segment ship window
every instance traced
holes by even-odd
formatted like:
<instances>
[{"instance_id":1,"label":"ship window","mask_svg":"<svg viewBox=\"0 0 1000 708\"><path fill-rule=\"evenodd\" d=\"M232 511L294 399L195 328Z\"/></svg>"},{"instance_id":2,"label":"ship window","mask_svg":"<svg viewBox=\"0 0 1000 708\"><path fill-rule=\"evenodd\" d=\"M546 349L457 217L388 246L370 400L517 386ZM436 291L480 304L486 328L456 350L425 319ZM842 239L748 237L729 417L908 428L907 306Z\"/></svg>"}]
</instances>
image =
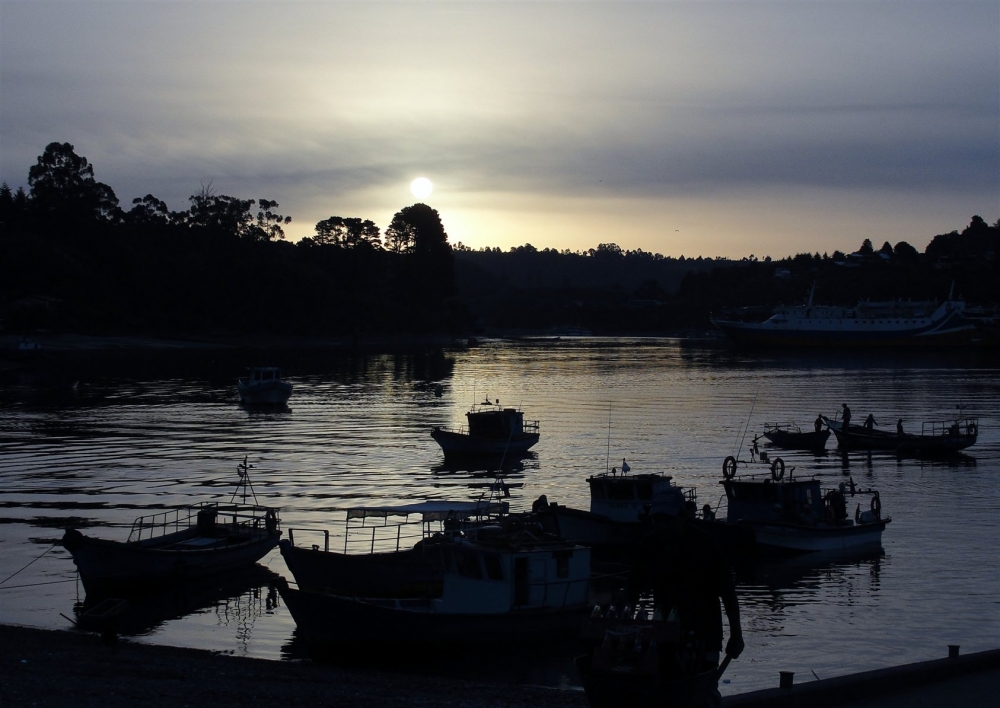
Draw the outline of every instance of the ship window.
<instances>
[{"instance_id":1,"label":"ship window","mask_svg":"<svg viewBox=\"0 0 1000 708\"><path fill-rule=\"evenodd\" d=\"M476 578L482 578L482 573L479 561L479 555L460 550L456 550L455 554L456 568L459 574L465 577Z\"/></svg>"},{"instance_id":2,"label":"ship window","mask_svg":"<svg viewBox=\"0 0 1000 708\"><path fill-rule=\"evenodd\" d=\"M556 573L558 578L565 578L569 577L569 561L573 553L572 551L558 551L553 554L556 561Z\"/></svg>"},{"instance_id":3,"label":"ship window","mask_svg":"<svg viewBox=\"0 0 1000 708\"><path fill-rule=\"evenodd\" d=\"M487 577L492 580L503 580L504 576L503 575L502 567L499 556L492 554L488 554L484 556L484 561L486 569Z\"/></svg>"},{"instance_id":4,"label":"ship window","mask_svg":"<svg viewBox=\"0 0 1000 708\"><path fill-rule=\"evenodd\" d=\"M636 497L643 500L650 499L653 497L653 488L651 482L641 482L636 485Z\"/></svg>"},{"instance_id":5,"label":"ship window","mask_svg":"<svg viewBox=\"0 0 1000 708\"><path fill-rule=\"evenodd\" d=\"M633 499L632 486L629 484L617 484L609 486L609 490L608 498L615 500L629 500Z\"/></svg>"}]
</instances>

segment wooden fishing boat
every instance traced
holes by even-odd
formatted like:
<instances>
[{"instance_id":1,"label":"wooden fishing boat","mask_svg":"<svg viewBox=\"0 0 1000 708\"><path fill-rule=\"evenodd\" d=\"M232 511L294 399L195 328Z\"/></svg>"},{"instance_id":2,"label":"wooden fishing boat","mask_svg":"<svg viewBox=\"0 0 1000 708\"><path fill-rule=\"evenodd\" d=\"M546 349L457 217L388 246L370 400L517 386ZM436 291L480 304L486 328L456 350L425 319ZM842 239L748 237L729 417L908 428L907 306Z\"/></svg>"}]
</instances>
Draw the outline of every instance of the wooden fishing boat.
<instances>
[{"instance_id":1,"label":"wooden fishing boat","mask_svg":"<svg viewBox=\"0 0 1000 708\"><path fill-rule=\"evenodd\" d=\"M698 649L691 638L683 636L678 622L651 616L650 609L643 607L623 607L619 613L613 606L598 606L584 623L581 635L589 653L574 660L589 704L593 708L644 708L648 706L669 706L673 708L687 708L704 704L728 663L728 659L722 667L701 664Z\"/></svg>"},{"instance_id":2,"label":"wooden fishing boat","mask_svg":"<svg viewBox=\"0 0 1000 708\"><path fill-rule=\"evenodd\" d=\"M363 597L388 597L395 598L440 597L443 585L444 558L441 551L443 539L460 534L474 535L478 528L491 523L499 523L508 507L492 498L478 501L424 501L402 505L353 507L345 510L342 544L335 551L331 546L331 532L326 529L287 529L287 538L279 542L280 551L299 589Z\"/></svg>"},{"instance_id":3,"label":"wooden fishing boat","mask_svg":"<svg viewBox=\"0 0 1000 708\"><path fill-rule=\"evenodd\" d=\"M546 530L565 539L602 551L622 550L635 545L644 534L643 519L654 503L662 507L673 507L677 513L688 498L693 498L693 490L683 490L673 484L671 476L659 473L646 473L630 474L631 468L623 458L621 469L613 468L609 471L591 476L586 480L590 489L590 510L572 508L551 502L544 496L537 499L532 509Z\"/></svg>"},{"instance_id":4,"label":"wooden fishing boat","mask_svg":"<svg viewBox=\"0 0 1000 708\"><path fill-rule=\"evenodd\" d=\"M822 429L818 431L802 431L800 427L793 423L764 423L763 436L774 445L786 449L811 450L823 450L831 433L829 429Z\"/></svg>"},{"instance_id":5,"label":"wooden fishing boat","mask_svg":"<svg viewBox=\"0 0 1000 708\"><path fill-rule=\"evenodd\" d=\"M278 583L278 589L297 626L297 631L313 649L348 650L353 654L439 645L475 646L486 639L490 644L538 642L578 635L581 622L589 610L590 550L538 532L528 521L523 525L510 518L511 525L479 528L475 539L462 536L442 537L440 547L443 564L440 596L402 598L360 597L292 587L287 583Z\"/></svg>"},{"instance_id":6,"label":"wooden fishing boat","mask_svg":"<svg viewBox=\"0 0 1000 708\"><path fill-rule=\"evenodd\" d=\"M135 519L126 542L90 537L73 528L66 529L62 543L71 554L87 594L105 595L146 589L156 584L185 582L251 566L277 545L281 534L278 509L259 505L249 483L248 466L245 459L239 466L241 482L229 503L205 502ZM247 490L253 495L253 503L247 503ZM242 489L242 503L235 502Z\"/></svg>"},{"instance_id":7,"label":"wooden fishing boat","mask_svg":"<svg viewBox=\"0 0 1000 708\"><path fill-rule=\"evenodd\" d=\"M248 369L247 376L238 379L237 385L240 401L247 405L261 405L282 406L286 405L292 392L292 384L282 379L280 370L276 367L253 367Z\"/></svg>"},{"instance_id":8,"label":"wooden fishing boat","mask_svg":"<svg viewBox=\"0 0 1000 708\"><path fill-rule=\"evenodd\" d=\"M486 455L501 456L512 453L524 453L540 440L539 421L525 421L523 411L512 408L500 406L499 399L492 403L488 398L466 413L468 426L457 430L440 427L433 428L431 436L441 447L446 457Z\"/></svg>"},{"instance_id":9,"label":"wooden fishing boat","mask_svg":"<svg viewBox=\"0 0 1000 708\"><path fill-rule=\"evenodd\" d=\"M954 420L923 422L920 434L892 432L862 425L851 425L844 431L842 421L823 417L828 429L833 432L841 449L848 450L891 451L901 455L930 456L953 454L970 447L977 442L979 429L979 420L975 417L967 417Z\"/></svg>"},{"instance_id":10,"label":"wooden fishing boat","mask_svg":"<svg viewBox=\"0 0 1000 708\"><path fill-rule=\"evenodd\" d=\"M784 461L779 457L772 460L770 474L736 475L736 460L729 456L724 463L722 484L725 490L728 508L726 519L715 523L734 524L752 531L757 554L787 554L817 552L828 554L852 554L881 547L881 536L891 517L882 517L880 496L876 490L858 488L852 480L824 491L818 478L794 478L794 468L790 468L786 478ZM866 508L863 512L858 501L853 519L849 518L848 503L856 496L864 496Z\"/></svg>"},{"instance_id":11,"label":"wooden fishing boat","mask_svg":"<svg viewBox=\"0 0 1000 708\"><path fill-rule=\"evenodd\" d=\"M590 510L577 509L549 502L544 495L535 502L532 511L545 530L575 543L589 546L597 557L606 560L626 560L636 552L649 530L646 521L648 515L677 515L686 507L690 510L697 510L697 494L694 488L683 489L673 484L671 475L659 473L630 474L631 468L623 458L622 467L587 478L591 499ZM753 553L753 535L744 529L710 523L714 513L709 505L709 511L693 511L690 522L709 531L728 556L741 558Z\"/></svg>"}]
</instances>

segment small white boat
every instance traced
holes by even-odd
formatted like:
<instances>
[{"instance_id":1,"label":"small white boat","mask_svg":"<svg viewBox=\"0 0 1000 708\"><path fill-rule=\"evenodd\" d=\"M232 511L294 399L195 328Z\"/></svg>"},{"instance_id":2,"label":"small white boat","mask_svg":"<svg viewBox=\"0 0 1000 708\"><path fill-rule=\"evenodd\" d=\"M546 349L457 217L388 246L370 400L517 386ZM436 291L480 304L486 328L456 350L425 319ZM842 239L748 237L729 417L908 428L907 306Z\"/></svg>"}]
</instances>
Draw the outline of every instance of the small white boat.
<instances>
[{"instance_id":1,"label":"small white boat","mask_svg":"<svg viewBox=\"0 0 1000 708\"><path fill-rule=\"evenodd\" d=\"M503 455L511 453L523 453L537 443L540 437L538 421L525 421L523 412L519 410L500 406L499 400L492 402L487 399L466 413L468 427L457 430L435 427L431 434L432 438L440 445L446 457L452 456Z\"/></svg>"},{"instance_id":2,"label":"small white boat","mask_svg":"<svg viewBox=\"0 0 1000 708\"><path fill-rule=\"evenodd\" d=\"M722 480L728 504L727 519L715 523L735 525L752 531L757 553L762 555L822 552L828 554L852 554L881 548L881 536L891 518L881 514L881 500L877 490L857 488L852 479L832 489L823 491L819 478L795 478L791 467L785 477L785 465L780 456L772 460L769 474L736 475L736 459L729 456L724 462ZM852 520L848 514L848 505L855 496L863 496L866 508L863 512L859 500Z\"/></svg>"},{"instance_id":3,"label":"small white boat","mask_svg":"<svg viewBox=\"0 0 1000 708\"><path fill-rule=\"evenodd\" d=\"M258 505L254 494L252 504L246 504L246 494L249 487L248 466L245 459L240 466L241 482L229 503L205 502L135 519L126 542L90 537L73 528L67 528L62 542L73 558L87 593L101 595L151 589L157 585L182 583L251 566L276 546L281 534L277 508ZM235 502L242 488L243 503Z\"/></svg>"},{"instance_id":4,"label":"small white boat","mask_svg":"<svg viewBox=\"0 0 1000 708\"><path fill-rule=\"evenodd\" d=\"M272 405L281 406L286 404L292 392L292 384L282 379L280 370L276 367L250 367L247 376L239 378L237 384L238 391L241 402L248 405Z\"/></svg>"}]
</instances>

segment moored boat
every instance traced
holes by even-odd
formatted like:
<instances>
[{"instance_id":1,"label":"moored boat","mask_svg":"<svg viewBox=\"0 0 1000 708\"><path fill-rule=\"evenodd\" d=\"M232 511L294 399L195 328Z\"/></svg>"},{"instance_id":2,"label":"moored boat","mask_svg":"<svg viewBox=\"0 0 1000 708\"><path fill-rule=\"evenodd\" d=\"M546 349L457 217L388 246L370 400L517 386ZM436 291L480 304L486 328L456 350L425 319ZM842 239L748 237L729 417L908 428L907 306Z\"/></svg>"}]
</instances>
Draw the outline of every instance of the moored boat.
<instances>
[{"instance_id":1,"label":"moored boat","mask_svg":"<svg viewBox=\"0 0 1000 708\"><path fill-rule=\"evenodd\" d=\"M248 466L245 460L240 466L241 482L229 503L205 502L135 519L127 540L123 542L86 536L74 527L66 530L62 543L71 554L87 594L102 595L146 589L156 584L187 582L194 579L213 576L253 565L277 545L281 534L278 508L258 505L254 494L252 505L245 502L249 485ZM235 502L243 488L243 503Z\"/></svg>"},{"instance_id":2,"label":"moored boat","mask_svg":"<svg viewBox=\"0 0 1000 708\"><path fill-rule=\"evenodd\" d=\"M761 321L746 321L729 317L713 318L712 323L720 330L738 343L766 346L934 346L967 344L975 340L976 326L963 317L965 302L950 298L940 303L933 301L864 301L853 307L813 305L811 293L808 304L776 308L768 319Z\"/></svg>"},{"instance_id":3,"label":"moored boat","mask_svg":"<svg viewBox=\"0 0 1000 708\"><path fill-rule=\"evenodd\" d=\"M361 597L297 588L279 582L278 589L302 636L312 648L320 650L346 650L352 653L437 645L474 646L486 641L490 644L540 642L578 635L581 621L589 610L590 550L541 533L528 521L522 526L514 519L507 519L514 524L480 528L475 539L463 536L442 537L440 547L443 562L441 591L438 597L387 598L383 597Z\"/></svg>"},{"instance_id":4,"label":"moored boat","mask_svg":"<svg viewBox=\"0 0 1000 708\"><path fill-rule=\"evenodd\" d=\"M590 617L585 620L581 634L588 653L574 660L589 704L593 708L639 708L649 706L668 706L675 708L703 705L725 668L701 664L697 647L691 638L685 637L678 621L656 617L649 607L640 606L617 609L613 606L595 607Z\"/></svg>"},{"instance_id":5,"label":"moored boat","mask_svg":"<svg viewBox=\"0 0 1000 708\"><path fill-rule=\"evenodd\" d=\"M500 406L499 400L492 402L487 399L466 413L468 426L457 430L440 427L433 428L431 436L441 447L446 457L450 456L503 455L510 453L523 453L536 444L540 437L538 421L525 421L523 411L512 408Z\"/></svg>"},{"instance_id":6,"label":"moored boat","mask_svg":"<svg viewBox=\"0 0 1000 708\"><path fill-rule=\"evenodd\" d=\"M403 598L438 597L442 593L444 560L441 549L444 538L464 533L474 535L476 528L498 520L506 511L506 506L492 500L476 501L457 501L433 500L402 505L355 507L346 509L342 546L336 551L331 546L331 536L329 530L288 529L287 538L279 542L280 551L299 588L351 596ZM296 533L300 539L322 540L322 544L296 544Z\"/></svg>"},{"instance_id":7,"label":"moored boat","mask_svg":"<svg viewBox=\"0 0 1000 708\"><path fill-rule=\"evenodd\" d=\"M813 450L822 450L831 434L829 429L824 429L809 431L804 431L797 425L793 423L764 423L763 436L774 445L786 449Z\"/></svg>"},{"instance_id":8,"label":"moored boat","mask_svg":"<svg viewBox=\"0 0 1000 708\"><path fill-rule=\"evenodd\" d=\"M851 425L845 430L842 421L824 417L828 429L836 436L839 448L845 450L890 451L901 455L930 456L954 454L975 444L978 438L979 422L978 417L966 417L953 420L924 422L919 434L899 431L892 432L862 425Z\"/></svg>"},{"instance_id":9,"label":"moored boat","mask_svg":"<svg viewBox=\"0 0 1000 708\"><path fill-rule=\"evenodd\" d=\"M264 405L281 406L287 404L293 389L292 384L282 379L280 368L268 367L250 367L246 376L238 379L237 387L241 403L249 405Z\"/></svg>"},{"instance_id":10,"label":"moored boat","mask_svg":"<svg viewBox=\"0 0 1000 708\"><path fill-rule=\"evenodd\" d=\"M820 480L814 477L800 478L794 476L794 468L789 468L786 478L784 461L779 457L773 459L770 474L736 475L736 460L730 456L724 461L722 483L727 501L727 518L719 523L733 524L752 531L757 554L787 554L817 552L851 554L866 550L880 548L882 534L891 517L881 515L881 498L876 490L858 488L852 480L829 490L822 489ZM858 501L853 520L848 516L848 498L864 496L866 508L863 512Z\"/></svg>"},{"instance_id":11,"label":"moored boat","mask_svg":"<svg viewBox=\"0 0 1000 708\"><path fill-rule=\"evenodd\" d=\"M648 513L652 504L679 510L687 499L693 499L693 490L683 490L672 483L672 476L660 473L646 473L630 474L631 468L623 458L620 472L617 468L587 478L590 494L590 510L577 509L550 502L544 495L534 502L533 511L546 530L568 540L603 551L619 551L635 545L644 535L643 516Z\"/></svg>"}]
</instances>

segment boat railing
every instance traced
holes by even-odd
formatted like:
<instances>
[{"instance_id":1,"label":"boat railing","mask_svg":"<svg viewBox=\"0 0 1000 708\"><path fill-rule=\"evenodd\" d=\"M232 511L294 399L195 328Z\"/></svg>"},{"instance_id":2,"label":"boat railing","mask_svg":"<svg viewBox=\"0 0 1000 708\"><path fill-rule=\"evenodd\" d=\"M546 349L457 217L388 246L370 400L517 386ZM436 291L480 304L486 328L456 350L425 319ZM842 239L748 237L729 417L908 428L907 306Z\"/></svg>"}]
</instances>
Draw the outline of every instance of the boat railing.
<instances>
[{"instance_id":1,"label":"boat railing","mask_svg":"<svg viewBox=\"0 0 1000 708\"><path fill-rule=\"evenodd\" d=\"M236 504L221 504L213 502L202 502L197 505L169 510L155 514L138 517L133 521L127 542L138 542L181 531L197 526L199 522L199 514L204 511L213 511L214 526L231 531L247 531L266 528L266 518L268 511L277 511L270 507Z\"/></svg>"},{"instance_id":2,"label":"boat railing","mask_svg":"<svg viewBox=\"0 0 1000 708\"><path fill-rule=\"evenodd\" d=\"M569 579L562 580L552 580L546 579L527 583L529 588L542 586L543 594L541 605L543 607L551 607L556 605L549 605L550 594L554 597L550 598L555 602L555 594L559 588L562 592L562 598L558 602L558 606L563 609L567 607L569 600L571 591L576 586L583 585L585 590L589 585L591 578L573 579ZM530 605L533 603L521 603L524 605Z\"/></svg>"},{"instance_id":3,"label":"boat railing","mask_svg":"<svg viewBox=\"0 0 1000 708\"><path fill-rule=\"evenodd\" d=\"M800 427L796 424L792 422L773 422L775 423L764 422L764 429L766 432L779 431L785 431L789 432L800 433L801 431Z\"/></svg>"},{"instance_id":4,"label":"boat railing","mask_svg":"<svg viewBox=\"0 0 1000 708\"><path fill-rule=\"evenodd\" d=\"M968 418L943 421L937 421L923 422L921 436L939 436L978 435L978 417L966 417Z\"/></svg>"}]
</instances>

